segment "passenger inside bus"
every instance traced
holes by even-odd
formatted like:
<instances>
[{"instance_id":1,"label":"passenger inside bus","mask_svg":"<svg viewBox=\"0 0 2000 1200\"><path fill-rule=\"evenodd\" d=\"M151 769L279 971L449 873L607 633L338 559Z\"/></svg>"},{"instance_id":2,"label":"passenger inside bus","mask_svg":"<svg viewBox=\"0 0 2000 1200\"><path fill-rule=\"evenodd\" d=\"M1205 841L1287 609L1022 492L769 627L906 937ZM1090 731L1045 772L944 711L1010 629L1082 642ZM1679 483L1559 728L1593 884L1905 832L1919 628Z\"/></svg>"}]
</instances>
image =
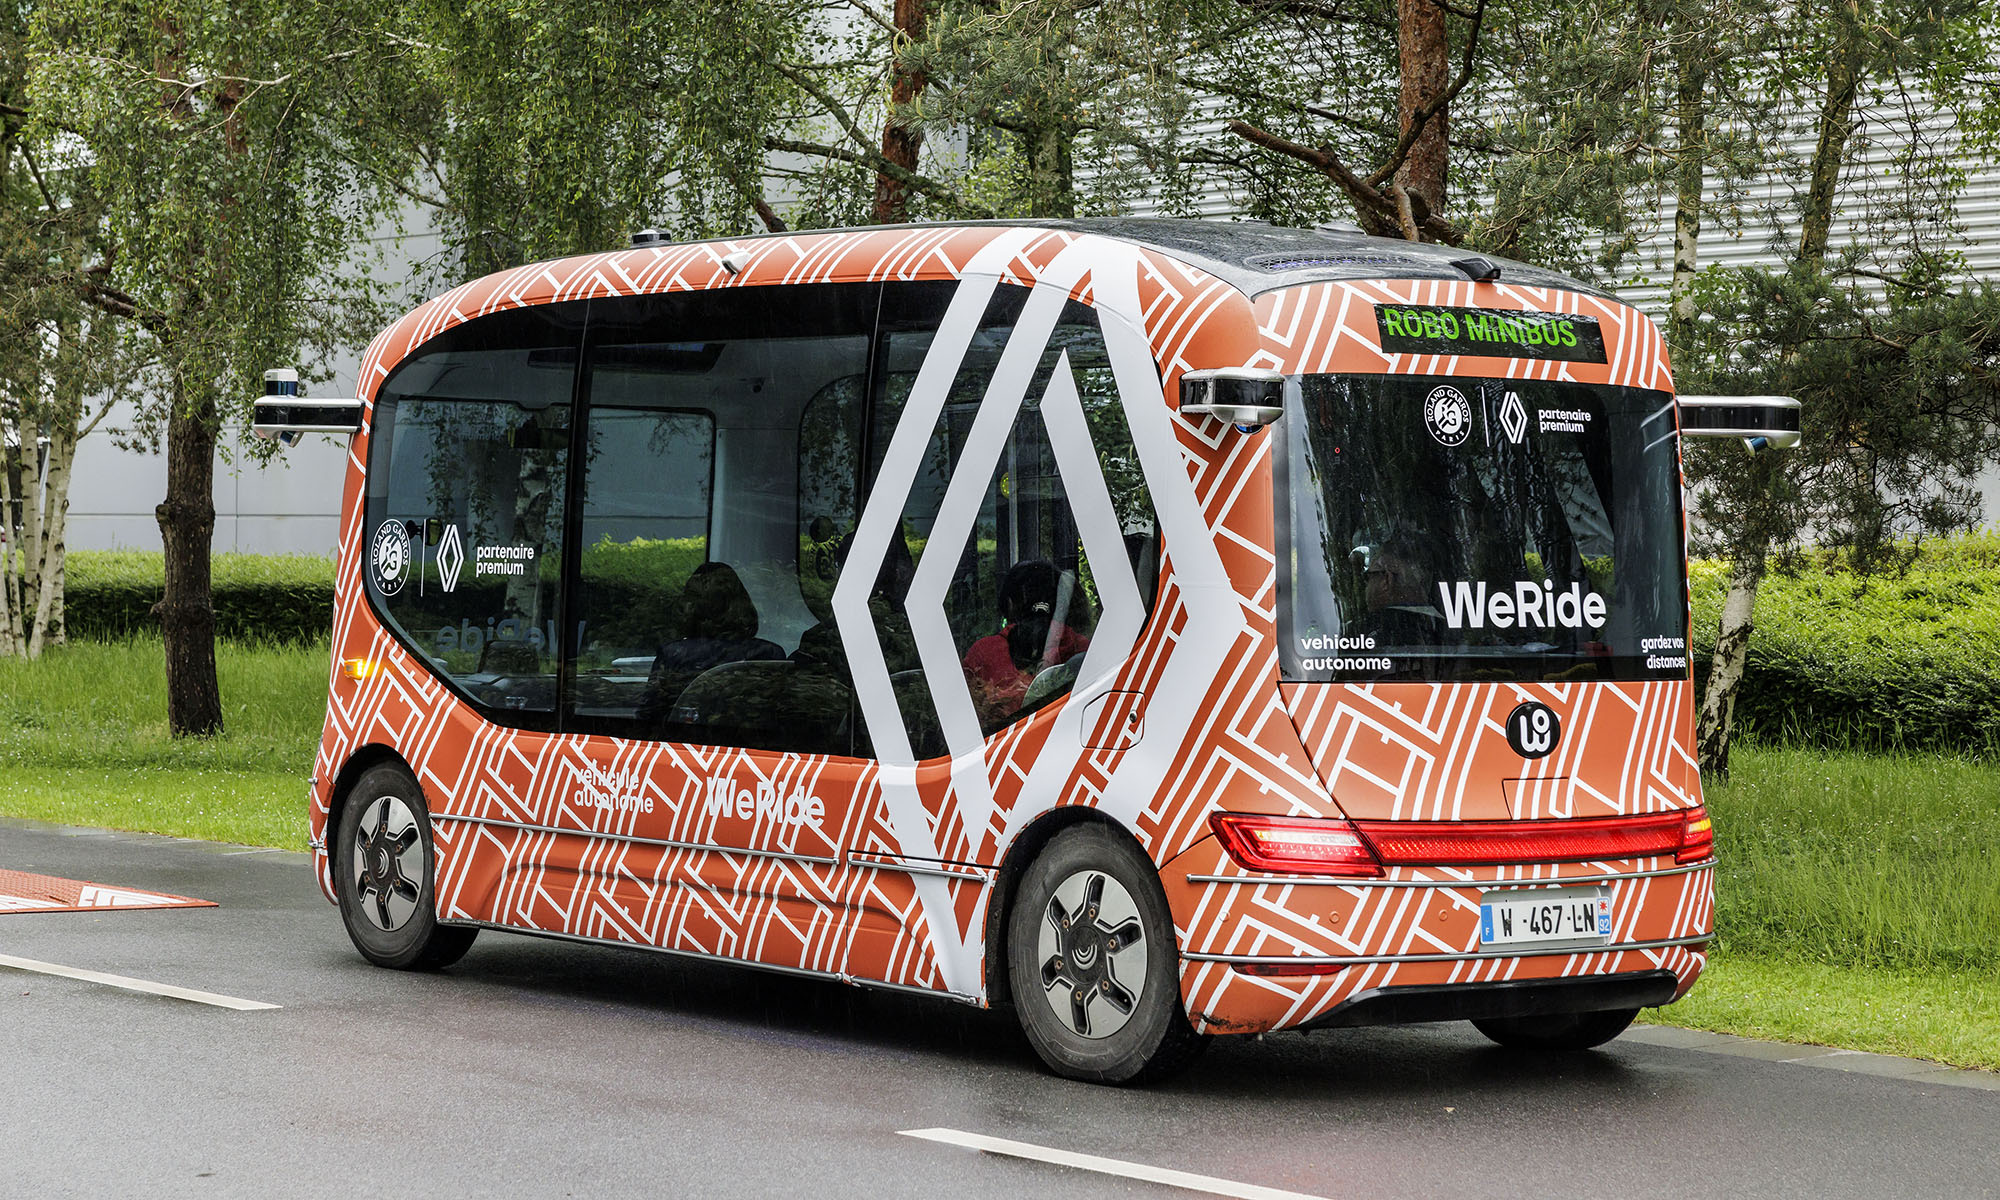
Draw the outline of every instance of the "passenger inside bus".
<instances>
[{"instance_id":1,"label":"passenger inside bus","mask_svg":"<svg viewBox=\"0 0 2000 1200\"><path fill-rule=\"evenodd\" d=\"M1360 622L1361 631L1373 635L1381 647L1436 646L1443 640L1444 616L1435 605L1434 574L1424 566L1408 540L1394 539L1382 545L1357 547L1352 556L1363 572L1365 613Z\"/></svg>"},{"instance_id":2,"label":"passenger inside bus","mask_svg":"<svg viewBox=\"0 0 2000 1200\"><path fill-rule=\"evenodd\" d=\"M1047 559L1032 559L1014 563L1003 579L999 594L1003 630L974 641L962 663L983 726L989 733L1024 710L1037 677L1082 655L1090 639L1064 622L1073 604L1082 599L1073 575L1060 571Z\"/></svg>"},{"instance_id":3,"label":"passenger inside bus","mask_svg":"<svg viewBox=\"0 0 2000 1200\"><path fill-rule=\"evenodd\" d=\"M750 596L734 569L724 562L704 562L690 576L680 600L680 629L682 637L658 646L637 716L653 724L667 719L686 687L704 672L727 663L784 659L786 653L775 643L757 637L758 615Z\"/></svg>"}]
</instances>

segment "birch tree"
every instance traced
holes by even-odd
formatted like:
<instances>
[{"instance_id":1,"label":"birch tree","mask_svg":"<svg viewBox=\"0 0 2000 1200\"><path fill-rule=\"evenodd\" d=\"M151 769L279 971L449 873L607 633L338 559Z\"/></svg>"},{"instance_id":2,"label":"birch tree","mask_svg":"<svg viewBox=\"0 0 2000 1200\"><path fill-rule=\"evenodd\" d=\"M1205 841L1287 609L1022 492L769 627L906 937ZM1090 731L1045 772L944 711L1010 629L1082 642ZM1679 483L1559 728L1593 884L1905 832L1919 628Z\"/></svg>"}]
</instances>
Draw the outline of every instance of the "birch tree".
<instances>
[{"instance_id":1,"label":"birch tree","mask_svg":"<svg viewBox=\"0 0 2000 1200\"><path fill-rule=\"evenodd\" d=\"M72 282L97 313L120 320L145 346L151 367L138 383L146 426L164 433L168 490L156 513L165 551L165 593L156 608L164 639L169 729L176 735L214 735L222 730L210 581L214 467L220 430L245 412L264 368L296 359L302 346L324 352L354 339L354 294L339 270L375 214L340 152L346 99L399 51L370 38L362 10L197 0L149 0L109 8L82 0L41 0L31 13L24 122L31 134L75 146L75 174L101 207L98 259L83 265Z\"/></svg>"}]
</instances>

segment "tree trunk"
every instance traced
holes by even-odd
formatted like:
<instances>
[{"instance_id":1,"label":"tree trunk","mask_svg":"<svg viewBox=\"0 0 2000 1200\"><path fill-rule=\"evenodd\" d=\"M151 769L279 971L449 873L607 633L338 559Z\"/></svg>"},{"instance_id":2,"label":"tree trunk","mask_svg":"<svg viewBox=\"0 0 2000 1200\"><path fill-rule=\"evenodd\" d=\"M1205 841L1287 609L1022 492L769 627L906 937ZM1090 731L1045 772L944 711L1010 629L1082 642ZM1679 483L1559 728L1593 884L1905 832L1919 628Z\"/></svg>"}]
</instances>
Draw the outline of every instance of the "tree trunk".
<instances>
[{"instance_id":1,"label":"tree trunk","mask_svg":"<svg viewBox=\"0 0 2000 1200\"><path fill-rule=\"evenodd\" d=\"M39 658L47 644L60 644L60 599L65 553L66 515L69 504L68 491L76 445L73 431L58 420L47 425L49 440L46 465L41 482L41 501L46 515L43 522L42 553L34 568L37 582L33 627L27 646L27 658Z\"/></svg>"},{"instance_id":2,"label":"tree trunk","mask_svg":"<svg viewBox=\"0 0 2000 1200\"><path fill-rule=\"evenodd\" d=\"M923 135L922 129L896 124L901 110L919 99L927 83L924 72L906 69L893 64L889 111L884 123L881 152L888 162L913 173L917 170ZM896 224L908 220L909 189L902 183L884 172L876 175L873 217L878 224ZM892 55L908 44L923 39L926 30L928 0L894 0L893 20L897 33L891 46Z\"/></svg>"},{"instance_id":3,"label":"tree trunk","mask_svg":"<svg viewBox=\"0 0 2000 1200\"><path fill-rule=\"evenodd\" d=\"M1075 217L1075 199L1073 165L1073 130L1063 125L1052 123L1029 132L1026 149L1028 156L1030 217L1067 219Z\"/></svg>"},{"instance_id":4,"label":"tree trunk","mask_svg":"<svg viewBox=\"0 0 2000 1200\"><path fill-rule=\"evenodd\" d=\"M13 489L15 451L7 445L5 413L0 413L0 656L24 657L26 650L22 609L23 603L17 566L19 559L15 533L17 526L16 516L18 509Z\"/></svg>"},{"instance_id":5,"label":"tree trunk","mask_svg":"<svg viewBox=\"0 0 2000 1200\"><path fill-rule=\"evenodd\" d=\"M1753 614L1755 601L1766 567L1766 555L1761 551L1739 556L1732 566L1730 585L1720 619L1717 640L1696 728L1698 766L1703 773L1726 779L1729 771L1729 751L1733 728L1734 708L1747 662L1748 645L1754 628Z\"/></svg>"},{"instance_id":6,"label":"tree trunk","mask_svg":"<svg viewBox=\"0 0 2000 1200\"><path fill-rule=\"evenodd\" d=\"M1437 0L1398 0L1400 80L1399 133L1407 134L1418 111L1438 102L1450 87L1451 53L1444 6ZM1448 166L1448 118L1442 108L1428 118L1394 177L1399 201L1406 199L1408 210L1402 222L1403 237L1419 241L1419 229L1427 217L1444 215Z\"/></svg>"},{"instance_id":7,"label":"tree trunk","mask_svg":"<svg viewBox=\"0 0 2000 1200\"><path fill-rule=\"evenodd\" d=\"M1827 68L1826 88L1818 120L1818 137L1811 164L1809 187L1801 209L1801 236L1798 258L1801 263L1823 263L1828 248L1831 219L1839 181L1845 163L1846 145L1853 129L1853 111L1867 47L1867 34L1857 5L1851 0L1837 19L1840 23L1834 55Z\"/></svg>"},{"instance_id":8,"label":"tree trunk","mask_svg":"<svg viewBox=\"0 0 2000 1200\"><path fill-rule=\"evenodd\" d=\"M164 643L169 732L175 736L208 736L222 733L222 715L216 669L210 559L214 523L213 476L218 418L213 394L208 392L192 403L177 386L173 412L167 427L167 493L156 512L165 551L165 589L154 611L160 616Z\"/></svg>"},{"instance_id":9,"label":"tree trunk","mask_svg":"<svg viewBox=\"0 0 2000 1200\"><path fill-rule=\"evenodd\" d=\"M1840 25L1818 117L1818 136L1809 174L1809 187L1801 209L1801 238L1796 262L1816 266L1823 263L1828 249L1831 220L1853 125L1853 111L1868 52L1867 33L1857 3L1849 0L1837 18ZM1731 586L1725 602L1709 679L1697 725L1697 755L1701 770L1726 779L1736 696L1747 660L1748 645L1754 626L1752 615L1758 588L1765 573L1768 547L1760 545L1737 552L1731 567Z\"/></svg>"},{"instance_id":10,"label":"tree trunk","mask_svg":"<svg viewBox=\"0 0 2000 1200\"><path fill-rule=\"evenodd\" d=\"M1699 267L1699 244L1707 147L1706 104L1707 63L1705 49L1689 44L1679 64L1677 112L1680 145L1677 178L1674 255L1668 326L1668 345L1676 358L1687 352L1697 315L1691 288Z\"/></svg>"}]
</instances>

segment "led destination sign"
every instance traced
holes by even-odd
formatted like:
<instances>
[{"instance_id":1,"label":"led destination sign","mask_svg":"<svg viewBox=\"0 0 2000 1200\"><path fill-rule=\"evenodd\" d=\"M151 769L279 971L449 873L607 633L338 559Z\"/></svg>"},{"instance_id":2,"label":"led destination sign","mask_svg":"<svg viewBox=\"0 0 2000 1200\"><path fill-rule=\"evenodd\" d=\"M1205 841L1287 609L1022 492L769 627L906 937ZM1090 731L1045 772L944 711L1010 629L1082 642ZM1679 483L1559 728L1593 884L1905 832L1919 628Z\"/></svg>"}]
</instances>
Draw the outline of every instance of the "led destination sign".
<instances>
[{"instance_id":1,"label":"led destination sign","mask_svg":"<svg viewBox=\"0 0 2000 1200\"><path fill-rule=\"evenodd\" d=\"M1383 351L1394 353L1441 354L1596 363L1607 362L1604 340L1596 318L1590 316L1459 307L1377 304L1376 313Z\"/></svg>"}]
</instances>

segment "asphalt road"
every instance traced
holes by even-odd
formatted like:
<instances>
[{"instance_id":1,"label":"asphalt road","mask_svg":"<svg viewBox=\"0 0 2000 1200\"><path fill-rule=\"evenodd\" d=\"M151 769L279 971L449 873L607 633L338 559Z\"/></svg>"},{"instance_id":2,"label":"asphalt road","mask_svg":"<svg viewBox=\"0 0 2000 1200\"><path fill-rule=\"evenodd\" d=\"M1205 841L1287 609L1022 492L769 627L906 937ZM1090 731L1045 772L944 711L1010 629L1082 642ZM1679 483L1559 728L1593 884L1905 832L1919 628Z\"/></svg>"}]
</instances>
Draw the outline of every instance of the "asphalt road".
<instances>
[{"instance_id":1,"label":"asphalt road","mask_svg":"<svg viewBox=\"0 0 2000 1200\"><path fill-rule=\"evenodd\" d=\"M381 971L363 963L312 883L304 855L0 821L0 867L218 900L214 909L0 915L0 954L281 1005L241 1012L48 974L0 969L0 1193L11 1196L779 1196L1042 1197L1197 1194L1153 1182L904 1136L901 1131L939 1128L1315 1196L1730 1196L2000 1196L2000 1081L1906 1062L1639 1029L1597 1053L1549 1060L1496 1049L1464 1025L1223 1040L1188 1074L1152 1090L1112 1090L1050 1078L1006 1018L954 1005L646 954L487 933L461 965L436 976Z\"/></svg>"}]
</instances>

